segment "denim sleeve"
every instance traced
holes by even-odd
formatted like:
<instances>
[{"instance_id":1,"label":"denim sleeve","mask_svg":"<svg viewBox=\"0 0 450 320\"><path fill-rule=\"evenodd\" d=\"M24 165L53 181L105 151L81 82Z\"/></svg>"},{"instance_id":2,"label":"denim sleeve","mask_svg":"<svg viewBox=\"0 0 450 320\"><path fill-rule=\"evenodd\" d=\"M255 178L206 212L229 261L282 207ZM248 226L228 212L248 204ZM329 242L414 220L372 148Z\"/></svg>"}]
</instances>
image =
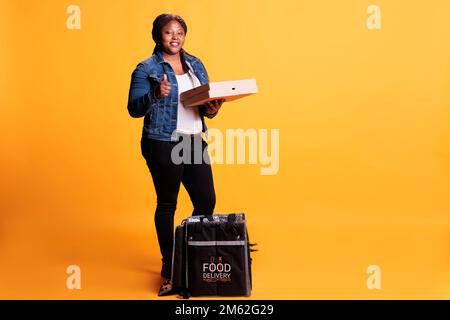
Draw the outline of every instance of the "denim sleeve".
<instances>
[{"instance_id":1,"label":"denim sleeve","mask_svg":"<svg viewBox=\"0 0 450 320\"><path fill-rule=\"evenodd\" d=\"M131 117L137 118L145 116L154 106L158 101L154 95L154 91L148 78L148 75L144 68L144 64L139 63L133 72L131 78L131 82L129 92L127 109Z\"/></svg>"}]
</instances>

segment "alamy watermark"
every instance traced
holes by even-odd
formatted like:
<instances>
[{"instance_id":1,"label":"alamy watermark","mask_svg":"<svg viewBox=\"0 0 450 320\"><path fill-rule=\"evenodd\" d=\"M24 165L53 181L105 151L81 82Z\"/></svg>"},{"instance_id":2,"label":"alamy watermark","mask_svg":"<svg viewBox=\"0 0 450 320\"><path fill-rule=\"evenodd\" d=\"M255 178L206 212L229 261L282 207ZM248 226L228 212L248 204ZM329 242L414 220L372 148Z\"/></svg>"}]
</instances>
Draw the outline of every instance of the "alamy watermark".
<instances>
[{"instance_id":1,"label":"alamy watermark","mask_svg":"<svg viewBox=\"0 0 450 320\"><path fill-rule=\"evenodd\" d=\"M81 268L77 265L69 265L66 269L66 273L69 275L66 280L66 288L70 290L80 290L81 288Z\"/></svg>"},{"instance_id":2,"label":"alamy watermark","mask_svg":"<svg viewBox=\"0 0 450 320\"><path fill-rule=\"evenodd\" d=\"M224 135L221 130L212 128L208 130L208 148L202 148L202 137L192 139L189 135L184 135L174 147L171 154L171 161L176 164L186 163L200 164L203 162L209 164L245 164L260 165L260 175L275 175L278 173L280 164L279 153L279 129L226 129Z\"/></svg>"},{"instance_id":3,"label":"alamy watermark","mask_svg":"<svg viewBox=\"0 0 450 320\"><path fill-rule=\"evenodd\" d=\"M367 289L372 290L380 290L381 288L381 267L377 265L371 265L367 267L366 271L369 276L367 277L366 281L366 285Z\"/></svg>"}]
</instances>

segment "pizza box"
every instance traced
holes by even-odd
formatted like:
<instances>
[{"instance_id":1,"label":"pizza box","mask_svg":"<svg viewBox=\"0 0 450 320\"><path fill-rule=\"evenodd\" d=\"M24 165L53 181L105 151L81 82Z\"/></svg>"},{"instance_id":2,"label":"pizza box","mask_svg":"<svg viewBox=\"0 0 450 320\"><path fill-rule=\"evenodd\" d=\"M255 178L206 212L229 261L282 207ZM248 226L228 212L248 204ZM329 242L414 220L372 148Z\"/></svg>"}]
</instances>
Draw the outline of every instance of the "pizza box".
<instances>
[{"instance_id":1,"label":"pizza box","mask_svg":"<svg viewBox=\"0 0 450 320\"><path fill-rule=\"evenodd\" d=\"M180 98L181 101L185 106L189 107L202 105L209 101L219 99L223 99L226 101L232 101L258 92L258 88L255 79L248 79L244 80L240 80L217 82L211 82L181 93Z\"/></svg>"}]
</instances>

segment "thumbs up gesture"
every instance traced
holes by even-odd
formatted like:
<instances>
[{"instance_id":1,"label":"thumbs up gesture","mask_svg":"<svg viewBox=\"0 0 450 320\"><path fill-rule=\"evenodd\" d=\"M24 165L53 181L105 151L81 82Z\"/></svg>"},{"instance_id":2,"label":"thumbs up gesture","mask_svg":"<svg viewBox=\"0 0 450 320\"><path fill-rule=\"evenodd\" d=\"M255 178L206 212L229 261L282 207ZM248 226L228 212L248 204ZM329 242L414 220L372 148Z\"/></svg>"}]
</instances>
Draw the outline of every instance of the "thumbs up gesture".
<instances>
[{"instance_id":1,"label":"thumbs up gesture","mask_svg":"<svg viewBox=\"0 0 450 320\"><path fill-rule=\"evenodd\" d=\"M163 98L168 96L170 92L171 88L170 82L167 80L167 76L165 73L163 79L160 83L158 92L157 93L157 97L159 98Z\"/></svg>"}]
</instances>

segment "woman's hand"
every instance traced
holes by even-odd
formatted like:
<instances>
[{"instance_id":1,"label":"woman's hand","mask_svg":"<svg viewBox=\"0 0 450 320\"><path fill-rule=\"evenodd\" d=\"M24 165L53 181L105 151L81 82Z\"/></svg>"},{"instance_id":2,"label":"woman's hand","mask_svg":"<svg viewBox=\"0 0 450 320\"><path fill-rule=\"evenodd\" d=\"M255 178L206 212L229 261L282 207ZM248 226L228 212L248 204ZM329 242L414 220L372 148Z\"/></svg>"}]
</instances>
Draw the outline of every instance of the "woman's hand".
<instances>
[{"instance_id":1,"label":"woman's hand","mask_svg":"<svg viewBox=\"0 0 450 320\"><path fill-rule=\"evenodd\" d=\"M224 101L225 103L225 99L215 99L217 100L212 100L206 103L207 108L205 112L208 115L214 114L219 111L219 110Z\"/></svg>"},{"instance_id":2,"label":"woman's hand","mask_svg":"<svg viewBox=\"0 0 450 320\"><path fill-rule=\"evenodd\" d=\"M159 99L166 97L170 94L171 88L170 82L168 81L167 80L167 76L165 73L162 81L161 81L158 89L156 93L156 97Z\"/></svg>"}]
</instances>

